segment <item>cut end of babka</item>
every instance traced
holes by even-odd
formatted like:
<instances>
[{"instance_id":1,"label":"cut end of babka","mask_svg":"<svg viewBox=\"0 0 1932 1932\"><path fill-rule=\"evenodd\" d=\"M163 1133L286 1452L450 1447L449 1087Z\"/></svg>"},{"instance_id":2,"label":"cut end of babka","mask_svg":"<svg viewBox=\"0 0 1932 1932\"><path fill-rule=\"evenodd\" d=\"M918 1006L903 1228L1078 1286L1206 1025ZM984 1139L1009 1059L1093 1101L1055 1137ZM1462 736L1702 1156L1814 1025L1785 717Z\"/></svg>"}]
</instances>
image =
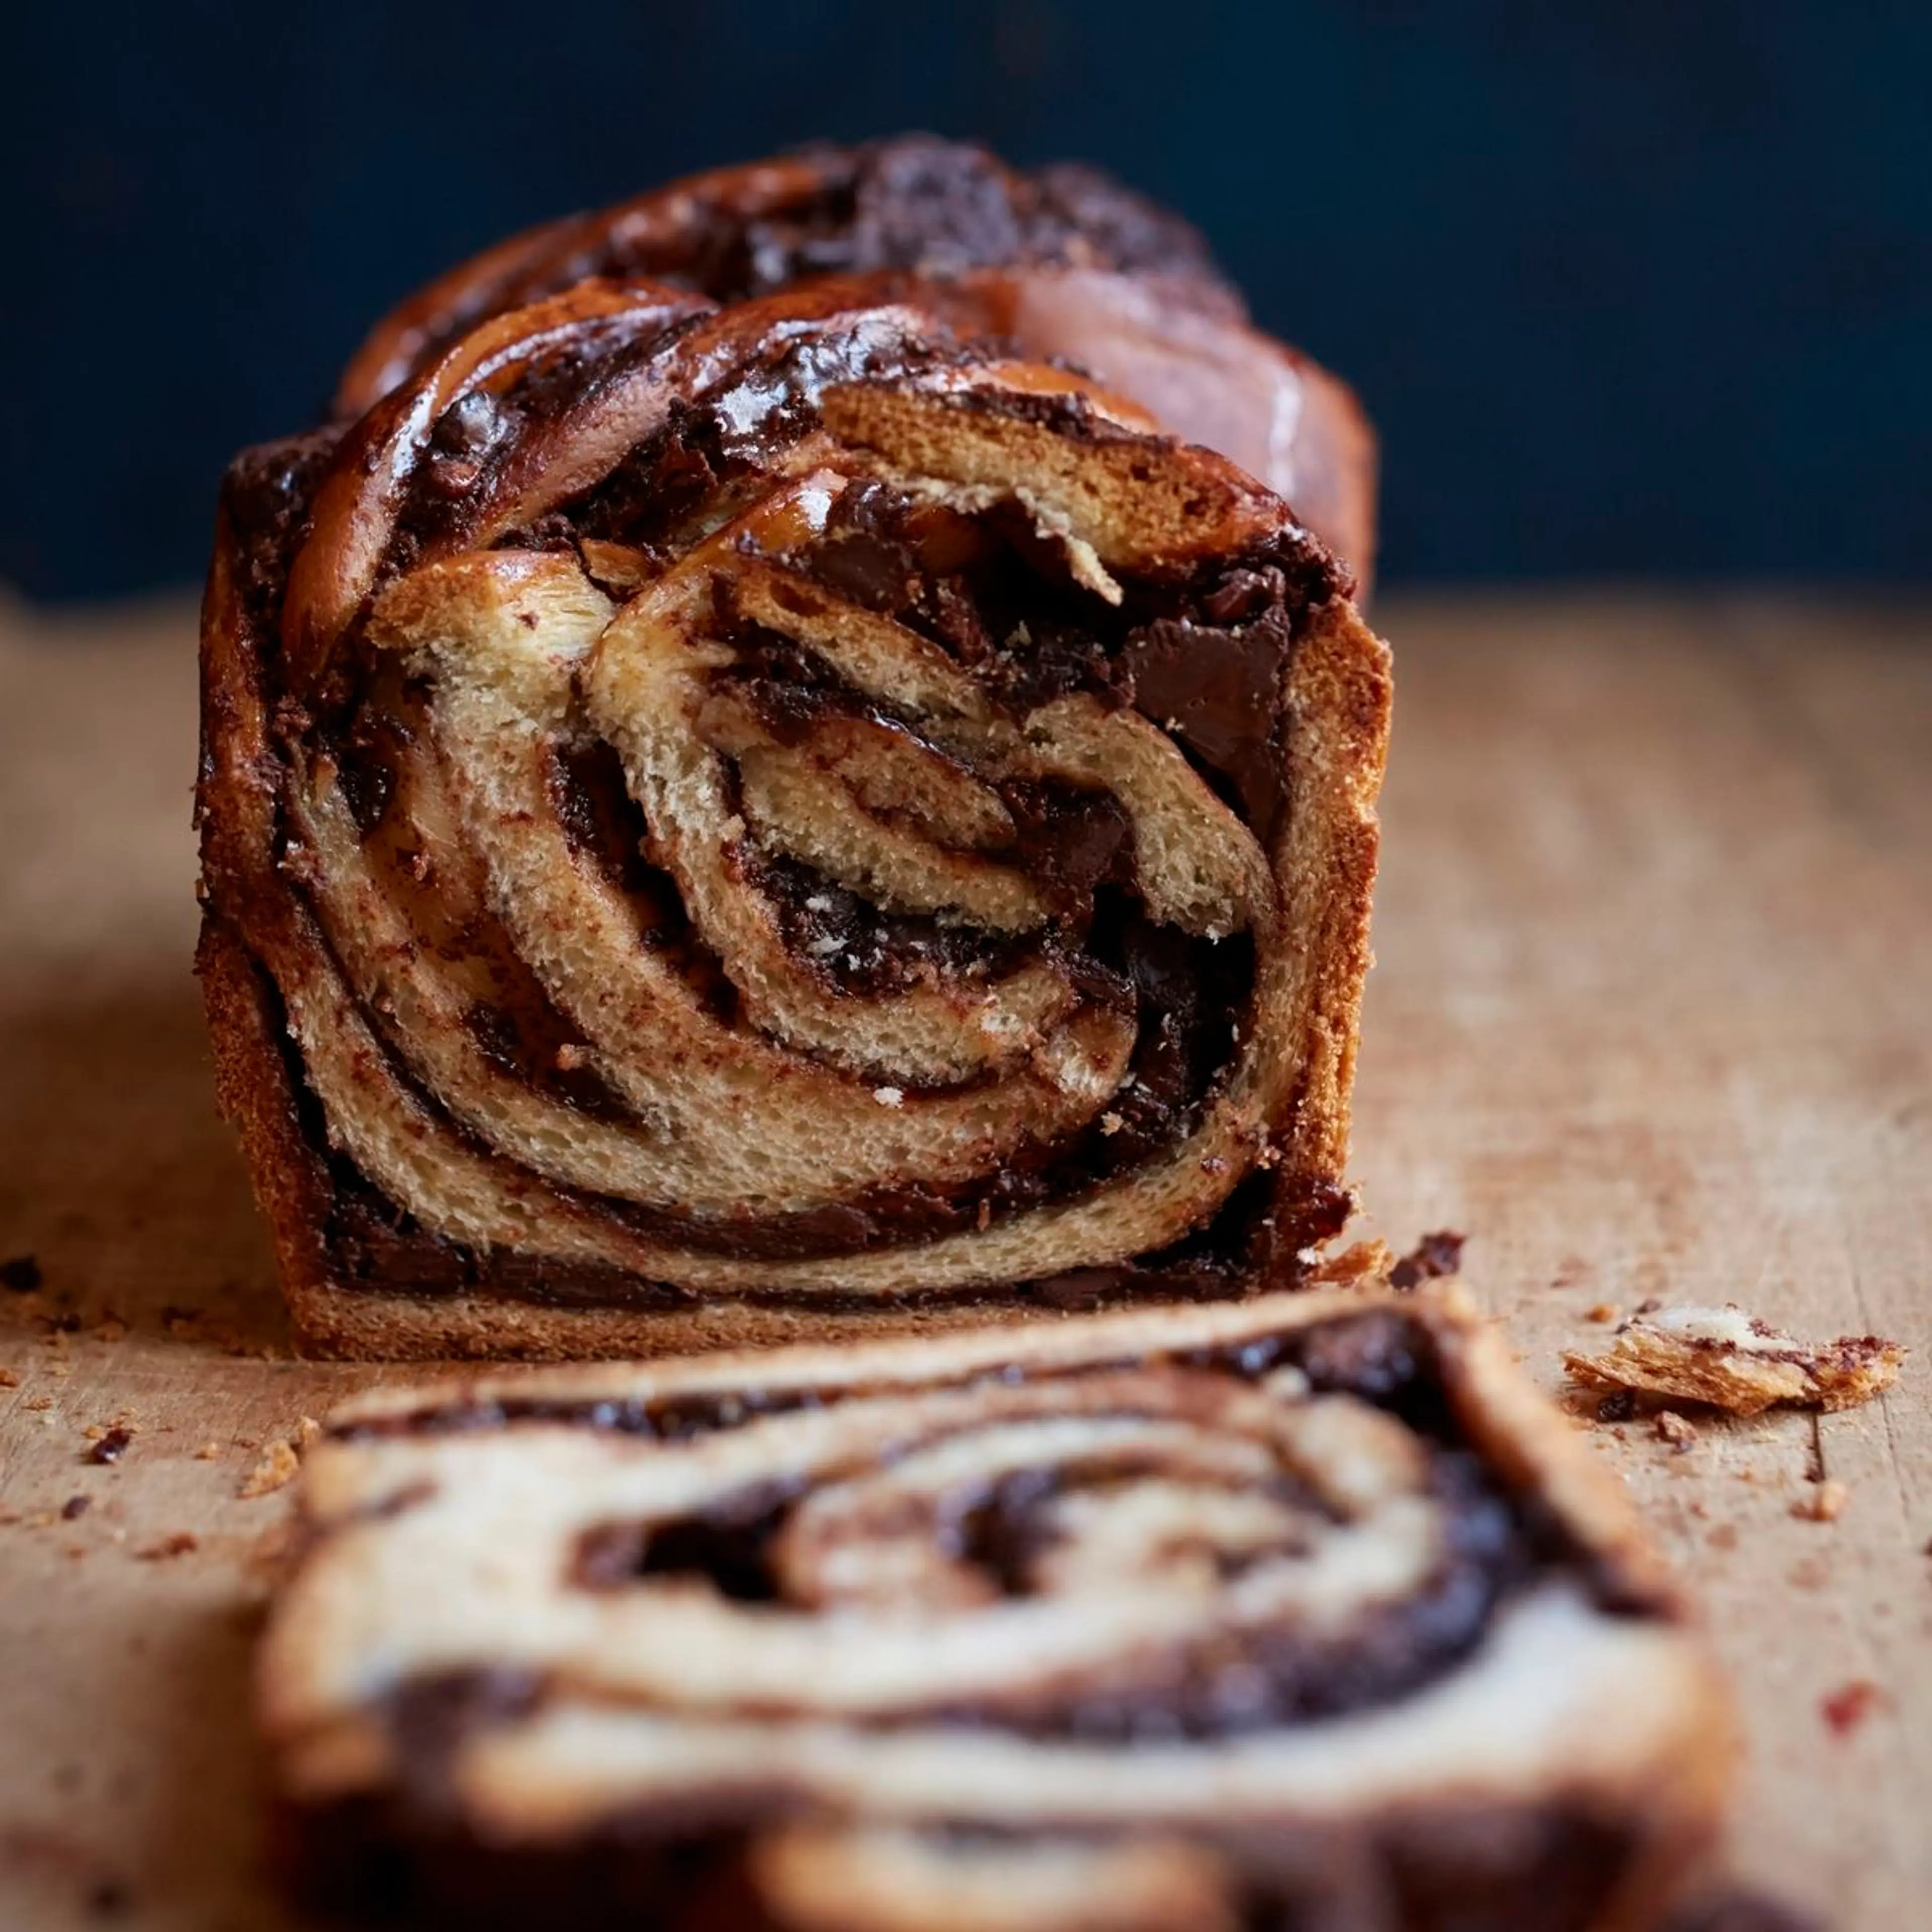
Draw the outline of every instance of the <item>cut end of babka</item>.
<instances>
[{"instance_id":1,"label":"cut end of babka","mask_svg":"<svg viewBox=\"0 0 1932 1932\"><path fill-rule=\"evenodd\" d=\"M316 1346L352 1352L609 1353L1156 1298L1234 1296L1290 1282L1345 1218L1347 1111L1388 706L1388 655L1352 610L1348 572L1278 499L1226 459L1176 442L1086 377L980 351L906 303L872 305L837 284L722 309L670 290L591 283L482 324L350 428L242 458L228 488L204 625L204 958L227 1107L241 1123L299 1322Z\"/></svg>"}]
</instances>

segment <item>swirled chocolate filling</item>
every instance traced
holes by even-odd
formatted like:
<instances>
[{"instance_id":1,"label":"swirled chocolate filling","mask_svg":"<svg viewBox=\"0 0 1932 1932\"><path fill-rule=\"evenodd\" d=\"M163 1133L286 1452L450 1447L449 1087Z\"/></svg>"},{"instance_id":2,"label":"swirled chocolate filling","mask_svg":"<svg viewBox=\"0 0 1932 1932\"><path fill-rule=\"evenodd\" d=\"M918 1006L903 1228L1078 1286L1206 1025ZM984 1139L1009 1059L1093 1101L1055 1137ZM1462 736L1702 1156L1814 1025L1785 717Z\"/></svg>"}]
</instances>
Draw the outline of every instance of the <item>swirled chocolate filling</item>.
<instances>
[{"instance_id":1,"label":"swirled chocolate filling","mask_svg":"<svg viewBox=\"0 0 1932 1932\"><path fill-rule=\"evenodd\" d=\"M575 1541L564 1587L620 1606L627 1592L664 1590L773 1624L828 1614L814 1592L794 1595L799 1538L826 1489L908 1479L896 1501L861 1506L847 1530L879 1542L844 1550L838 1575L872 1558L891 1576L902 1541L928 1546L980 1616L1050 1598L1069 1546L1137 1490L1184 1483L1204 1524L1222 1496L1250 1522L1258 1504L1280 1512L1274 1534L1186 1533L1155 1561L1208 1564L1208 1598L1229 1604L1268 1568L1311 1556L1303 1536L1376 1537L1358 1466L1341 1488L1292 1452L1272 1476L1223 1484L1161 1430L1180 1415L1208 1438L1255 1427L1252 1412L1217 1413L1268 1385L1286 1402L1341 1403L1398 1421L1421 1466L1404 1483L1433 1522L1434 1557L1401 1591L1377 1590L1343 1622L1206 1618L1206 1634L1060 1675L1020 1669L1021 1688L849 1711L836 1719L842 1751L892 1748L894 1738L1011 1738L1054 1753L1211 1753L1392 1714L1471 1663L1510 1608L1558 1578L1612 1614L1649 1615L1525 1486L1472 1438L1436 1322L1387 1305L1170 1352L934 1379L916 1390L942 1405L928 1430L913 1415L892 1422L863 1468L726 1482L688 1513L597 1524ZM461 1895L462 1911L486 1923L522 1879L546 1874L572 1900L594 1879L596 1910L649 1894L654 1922L677 1927L766 1924L754 1850L761 1837L811 1809L775 1772L770 1789L694 1767L673 1797L653 1797L518 1855L479 1848L465 1820L455 1766L496 1734L540 1729L554 1700L579 1694L538 1670L505 1667L412 1676L373 1706L394 1754L389 1795L306 1818L304 1846L331 1887L350 1881L365 1907L451 1899L446 1856L504 1880ZM1553 1793L1548 1808L1406 1805L1335 1821L1322 1849L1288 1827L1166 1826L1156 1811L1112 1826L1047 1808L1027 1826L935 1815L906 1825L928 1849L1020 1859L1039 1846L1095 1849L1171 1828L1216 1855L1242 1926L1287 1928L1355 1894L1401 1901L1401 1926L1582 1928L1631 1852L1622 1826L1573 1815ZM335 1439L374 1447L424 1435L581 1428L686 1447L805 1413L912 1400L900 1382L842 1378L828 1366L825 1377L634 1398L448 1398L347 1426ZM982 1475L959 1462L936 1489L911 1473L938 1444L973 1438L947 1398L987 1390L988 1442L1001 1442L998 1405L1038 1380L1095 1432L1033 1463L992 1448ZM764 1696L746 1712L635 1709L639 1724L824 1725L808 1697L794 1711Z\"/></svg>"},{"instance_id":2,"label":"swirled chocolate filling","mask_svg":"<svg viewBox=\"0 0 1932 1932\"><path fill-rule=\"evenodd\" d=\"M1130 1080L1100 1126L1058 1145L1034 1147L979 1183L948 1190L902 1186L824 1210L722 1226L608 1199L595 1204L622 1222L731 1254L810 1258L984 1223L984 1215L1077 1195L1161 1153L1190 1132L1218 1075L1228 1035L1247 1024L1252 952L1244 938L1204 941L1150 922L1138 908L1129 823L1108 793L1009 780L997 787L1013 827L1010 848L986 855L1032 876L1052 913L1042 934L1000 936L945 920L883 911L848 886L780 854L747 854L745 870L770 902L797 967L860 1000L940 974L997 979L1041 946L1074 968L1088 997L1140 1018ZM1118 611L1072 590L1060 558L1010 517L988 526L868 481L844 493L824 536L786 560L802 576L910 625L980 675L1002 711L1016 719L1073 691L1136 707L1166 728L1218 791L1270 826L1279 800L1268 782L1295 591L1278 568L1220 569L1203 583L1136 586ZM416 688L373 662L343 685L355 698L321 720L285 700L281 728L332 764L368 850L440 955L467 962L481 990L465 1023L490 1063L572 1109L618 1121L626 1110L490 914L475 908L455 926L440 914L434 864L395 814L398 765L424 729ZM674 954L722 1018L734 1014L736 996L652 854L652 835L609 746L560 746L550 784L563 826L634 905L641 943ZM829 716L869 720L917 739L920 723L856 691L808 647L737 615L729 580L719 579L718 617L739 655L718 686L739 694L777 742L802 741ZM596 528L650 558L676 526L686 492L711 489L733 465L714 431L691 418L626 467L570 531L572 546ZM238 466L227 497L264 636L326 438L264 451ZM474 489L478 467L514 441L506 416L542 409L549 386L527 380L504 402L472 397L442 419L391 566L407 566L412 527L434 528L448 493ZM370 1274L401 1288L437 1288L476 1273L460 1245L412 1231L409 1216L378 1208L336 1153L338 1236ZM597 1270L549 1267L531 1271L533 1292L598 1297ZM398 1060L392 1072L433 1113L441 1107Z\"/></svg>"},{"instance_id":3,"label":"swirled chocolate filling","mask_svg":"<svg viewBox=\"0 0 1932 1932\"><path fill-rule=\"evenodd\" d=\"M1379 650L1346 607L1346 574L1276 501L1220 460L1152 436L1085 380L963 345L921 312L830 286L722 312L681 294L591 282L478 328L340 434L245 458L231 481L210 600L204 874L210 926L253 957L259 1030L286 1070L330 1276L408 1295L468 1288L572 1305L685 1306L700 1291L759 1306L862 1309L1016 1297L1060 1308L1146 1293L1221 1295L1292 1271L1340 1216L1334 1073L1312 1015L1329 982L1289 966L1305 924L1352 1000L1372 836L1347 853L1349 904L1335 938L1308 911L1328 874L1294 860L1287 790L1300 638L1340 628L1362 657L1370 726L1381 713Z\"/></svg>"}]
</instances>

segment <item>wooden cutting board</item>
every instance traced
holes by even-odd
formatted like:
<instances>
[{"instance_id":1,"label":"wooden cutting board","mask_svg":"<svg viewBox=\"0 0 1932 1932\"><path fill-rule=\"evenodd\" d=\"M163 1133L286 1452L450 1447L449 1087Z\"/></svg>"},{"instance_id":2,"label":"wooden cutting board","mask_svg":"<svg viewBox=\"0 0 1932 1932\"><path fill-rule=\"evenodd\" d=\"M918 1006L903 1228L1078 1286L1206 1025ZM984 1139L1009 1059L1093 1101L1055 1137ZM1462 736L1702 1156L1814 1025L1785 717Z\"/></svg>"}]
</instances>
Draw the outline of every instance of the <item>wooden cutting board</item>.
<instances>
[{"instance_id":1,"label":"wooden cutting board","mask_svg":"<svg viewBox=\"0 0 1932 1932\"><path fill-rule=\"evenodd\" d=\"M1376 614L1399 650L1398 724L1357 1118L1357 1169L1381 1230L1398 1243L1443 1226L1468 1232L1467 1270L1540 1382L1560 1389L1559 1350L1605 1340L1593 1310L1732 1299L1805 1335L1879 1331L1918 1352L1888 1400L1844 1416L1704 1423L1682 1453L1639 1425L1591 1431L1701 1594L1742 1697L1752 1753L1734 1834L1738 1864L1862 1932L1924 1926L1932 1892L1932 610L1762 600L1522 596L1385 604ZM262 1880L247 1706L249 1656L290 1500L274 1449L343 1393L392 1372L292 1361L262 1240L229 1137L215 1120L189 956L192 940L193 614L174 605L60 622L0 613L0 1262L34 1257L43 1286L0 1300L0 1925L261 1932L286 1923ZM1849 1491L1835 1522L1794 1515L1823 1472ZM94 1440L118 1422L130 1432L118 1461L90 1461Z\"/></svg>"}]
</instances>

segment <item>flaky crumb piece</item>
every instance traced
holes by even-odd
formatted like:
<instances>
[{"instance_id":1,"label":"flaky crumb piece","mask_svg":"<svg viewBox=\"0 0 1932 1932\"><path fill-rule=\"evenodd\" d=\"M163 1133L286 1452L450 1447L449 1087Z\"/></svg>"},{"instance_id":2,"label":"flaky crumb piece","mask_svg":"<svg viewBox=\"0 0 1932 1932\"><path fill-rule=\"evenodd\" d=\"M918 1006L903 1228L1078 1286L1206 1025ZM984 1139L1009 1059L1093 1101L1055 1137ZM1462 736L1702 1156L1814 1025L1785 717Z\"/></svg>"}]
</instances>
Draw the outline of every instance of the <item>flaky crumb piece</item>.
<instances>
[{"instance_id":1,"label":"flaky crumb piece","mask_svg":"<svg viewBox=\"0 0 1932 1932\"><path fill-rule=\"evenodd\" d=\"M280 1490L293 1478L299 1469L299 1458L295 1448L288 1442L278 1440L270 1442L237 1492L241 1499L254 1499Z\"/></svg>"},{"instance_id":2,"label":"flaky crumb piece","mask_svg":"<svg viewBox=\"0 0 1932 1932\"><path fill-rule=\"evenodd\" d=\"M1834 1522L1843 1512L1850 1500L1850 1491L1845 1484L1834 1479L1826 1478L1809 1486L1806 1493L1792 1505L1792 1514L1804 1520L1821 1522Z\"/></svg>"},{"instance_id":3,"label":"flaky crumb piece","mask_svg":"<svg viewBox=\"0 0 1932 1932\"><path fill-rule=\"evenodd\" d=\"M82 1460L92 1464L111 1466L122 1460L134 1442L134 1431L127 1425L118 1423L110 1425L91 1425L84 1433L92 1446L83 1454Z\"/></svg>"},{"instance_id":4,"label":"flaky crumb piece","mask_svg":"<svg viewBox=\"0 0 1932 1932\"><path fill-rule=\"evenodd\" d=\"M1905 1353L1899 1344L1875 1336L1845 1336L1820 1344L1801 1342L1730 1304L1721 1308L1667 1308L1628 1322L1603 1355L1565 1352L1564 1362L1571 1379L1588 1388L1634 1391L1702 1402L1742 1415L1752 1415L1778 1403L1836 1411L1855 1406L1882 1393L1895 1380Z\"/></svg>"},{"instance_id":5,"label":"flaky crumb piece","mask_svg":"<svg viewBox=\"0 0 1932 1932\"><path fill-rule=\"evenodd\" d=\"M1387 1281L1393 1286L1390 1251L1383 1242L1372 1239L1355 1243L1340 1252L1313 1263L1304 1279L1308 1285L1372 1288Z\"/></svg>"},{"instance_id":6,"label":"flaky crumb piece","mask_svg":"<svg viewBox=\"0 0 1932 1932\"><path fill-rule=\"evenodd\" d=\"M1414 1250L1394 1264L1389 1276L1390 1286L1400 1290L1409 1290L1425 1280L1452 1276L1460 1272L1462 1254L1468 1238L1462 1232L1444 1228L1424 1234Z\"/></svg>"},{"instance_id":7,"label":"flaky crumb piece","mask_svg":"<svg viewBox=\"0 0 1932 1932\"><path fill-rule=\"evenodd\" d=\"M1678 1450L1688 1450L1696 1442L1696 1432L1693 1424L1674 1410L1665 1409L1659 1412L1655 1419L1654 1427L1658 1437Z\"/></svg>"}]
</instances>

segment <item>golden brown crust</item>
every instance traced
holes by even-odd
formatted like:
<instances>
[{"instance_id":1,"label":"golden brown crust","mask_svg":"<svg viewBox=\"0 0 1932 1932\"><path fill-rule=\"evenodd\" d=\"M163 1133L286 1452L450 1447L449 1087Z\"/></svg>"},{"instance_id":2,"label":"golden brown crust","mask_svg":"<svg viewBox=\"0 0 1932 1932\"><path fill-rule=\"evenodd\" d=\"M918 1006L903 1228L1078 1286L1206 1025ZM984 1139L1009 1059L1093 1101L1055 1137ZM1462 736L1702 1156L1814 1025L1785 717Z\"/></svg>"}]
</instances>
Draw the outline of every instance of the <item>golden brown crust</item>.
<instances>
[{"instance_id":1,"label":"golden brown crust","mask_svg":"<svg viewBox=\"0 0 1932 1932\"><path fill-rule=\"evenodd\" d=\"M1304 938L1294 1020L1306 1076L1298 1100L1298 1148L1312 1172L1341 1174L1348 1160L1350 1110L1361 998L1372 959L1370 914L1380 842L1376 803L1383 778L1394 698L1390 652L1347 602L1335 602L1318 614L1298 647L1288 686L1292 728L1286 757L1301 776L1277 872L1288 883L1286 922Z\"/></svg>"},{"instance_id":2,"label":"golden brown crust","mask_svg":"<svg viewBox=\"0 0 1932 1932\"><path fill-rule=\"evenodd\" d=\"M320 1359L411 1361L506 1360L533 1362L681 1358L716 1351L863 1343L882 1336L950 1333L981 1326L996 1310L986 1303L826 1312L800 1305L775 1307L725 1302L690 1310L564 1306L484 1292L446 1295L400 1295L355 1283L344 1287L326 1282L289 1292L290 1308L305 1353ZM999 1318L1018 1324L1054 1324L1068 1318L1050 1309L1015 1303L998 1305Z\"/></svg>"},{"instance_id":3,"label":"golden brown crust","mask_svg":"<svg viewBox=\"0 0 1932 1932\"><path fill-rule=\"evenodd\" d=\"M1367 604L1376 559L1379 454L1376 432L1352 389L1317 362L1238 319L1175 297L1172 279L1052 266L1016 270L976 269L942 281L880 277L880 295L902 294L929 308L962 334L1013 342L1031 355L1082 367L1186 440L1226 454L1294 505L1298 516L1352 566L1362 603Z\"/></svg>"},{"instance_id":4,"label":"golden brown crust","mask_svg":"<svg viewBox=\"0 0 1932 1932\"><path fill-rule=\"evenodd\" d=\"M273 1000L260 967L226 921L205 917L195 962L208 1021L218 1108L236 1132L260 1206L270 1228L280 1278L299 1334L309 1336L304 1311L334 1297L324 1244L328 1190L326 1173L302 1132L288 1067L279 1041Z\"/></svg>"}]
</instances>

